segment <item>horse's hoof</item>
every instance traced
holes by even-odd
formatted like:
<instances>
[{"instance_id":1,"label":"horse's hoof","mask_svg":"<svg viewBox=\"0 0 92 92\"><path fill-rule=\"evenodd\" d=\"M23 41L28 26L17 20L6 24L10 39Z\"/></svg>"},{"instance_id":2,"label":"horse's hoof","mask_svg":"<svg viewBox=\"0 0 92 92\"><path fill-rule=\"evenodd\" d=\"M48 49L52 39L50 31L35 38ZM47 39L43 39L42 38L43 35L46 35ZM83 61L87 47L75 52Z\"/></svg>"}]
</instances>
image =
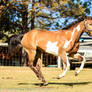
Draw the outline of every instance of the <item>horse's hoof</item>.
<instances>
[{"instance_id":1,"label":"horse's hoof","mask_svg":"<svg viewBox=\"0 0 92 92\"><path fill-rule=\"evenodd\" d=\"M61 79L58 75L57 79Z\"/></svg>"},{"instance_id":2,"label":"horse's hoof","mask_svg":"<svg viewBox=\"0 0 92 92\"><path fill-rule=\"evenodd\" d=\"M41 86L47 86L49 84L47 83L42 83Z\"/></svg>"},{"instance_id":3,"label":"horse's hoof","mask_svg":"<svg viewBox=\"0 0 92 92\"><path fill-rule=\"evenodd\" d=\"M78 74L79 73L75 72L75 76L78 76Z\"/></svg>"},{"instance_id":4,"label":"horse's hoof","mask_svg":"<svg viewBox=\"0 0 92 92\"><path fill-rule=\"evenodd\" d=\"M53 77L53 79L60 79L60 77Z\"/></svg>"},{"instance_id":5,"label":"horse's hoof","mask_svg":"<svg viewBox=\"0 0 92 92\"><path fill-rule=\"evenodd\" d=\"M49 84L47 83L42 84L45 86L46 86Z\"/></svg>"}]
</instances>

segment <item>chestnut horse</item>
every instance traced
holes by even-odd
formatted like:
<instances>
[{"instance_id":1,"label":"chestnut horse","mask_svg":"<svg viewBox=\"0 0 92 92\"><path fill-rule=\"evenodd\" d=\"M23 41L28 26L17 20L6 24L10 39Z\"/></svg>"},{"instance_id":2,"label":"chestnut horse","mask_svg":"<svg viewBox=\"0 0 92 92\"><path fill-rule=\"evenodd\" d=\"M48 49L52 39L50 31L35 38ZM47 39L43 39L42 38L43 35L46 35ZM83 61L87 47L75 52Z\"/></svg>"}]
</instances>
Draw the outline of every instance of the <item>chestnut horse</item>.
<instances>
[{"instance_id":1,"label":"chestnut horse","mask_svg":"<svg viewBox=\"0 0 92 92\"><path fill-rule=\"evenodd\" d=\"M45 30L34 29L26 33L23 37L21 41L21 43L23 47L26 51L28 53L29 59L29 65L30 67L36 75L43 83L43 85L46 85L47 83L40 69L39 63L36 64L38 64L37 67L34 67L33 65L34 61L37 51L39 51L49 53L56 56L59 56L62 60L64 64L64 68L63 72L56 78L60 78L64 76L65 76L65 75L68 70L70 65L69 62L69 56L72 57L76 56L73 54L77 53L79 46L79 40L83 32L85 32L89 35L92 36L92 18L90 17L86 17L85 19L83 18L79 19L81 20L79 21L75 24L71 26L67 29L66 29L55 31L54 32ZM83 65L85 61L85 58L83 57L82 65L76 73L77 75L82 69L84 65ZM41 56L39 55L38 55L39 57Z\"/></svg>"},{"instance_id":2,"label":"chestnut horse","mask_svg":"<svg viewBox=\"0 0 92 92\"><path fill-rule=\"evenodd\" d=\"M41 67L39 61L39 59L37 63L36 62L36 67L33 66L35 57L40 58L41 58L41 52L45 52L53 55L58 56L61 58L64 65L64 67L63 71L57 78L59 79L64 76L65 76L65 75L68 70L70 66L69 59L69 57L78 58L80 57L82 61L80 68L76 71L75 75L78 75L79 71L83 69L85 61L85 57L82 56L78 54L76 55L77 52L79 47L79 40L83 32L85 32L89 35L92 36L92 19L91 17L87 17L85 18L79 18L79 20L78 21L74 23L69 25L68 27L61 30L55 31L54 32L52 31L43 30L39 29L34 29L26 33L19 37L18 38L14 44L15 44L15 48L14 46L10 51L14 50L18 51L18 49L22 46L25 50L27 53L29 58L29 62L28 63L31 69L36 75L38 78L39 79L43 82L43 85L47 85L48 84L45 79L41 71Z\"/></svg>"}]
</instances>

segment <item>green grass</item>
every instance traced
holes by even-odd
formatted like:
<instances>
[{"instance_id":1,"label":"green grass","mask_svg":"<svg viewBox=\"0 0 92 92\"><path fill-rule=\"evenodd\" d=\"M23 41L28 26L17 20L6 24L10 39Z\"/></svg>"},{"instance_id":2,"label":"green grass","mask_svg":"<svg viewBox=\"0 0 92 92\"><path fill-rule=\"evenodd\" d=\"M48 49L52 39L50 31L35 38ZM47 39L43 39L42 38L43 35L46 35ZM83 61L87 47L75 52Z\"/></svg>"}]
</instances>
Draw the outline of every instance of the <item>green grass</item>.
<instances>
[{"instance_id":1,"label":"green grass","mask_svg":"<svg viewBox=\"0 0 92 92\"><path fill-rule=\"evenodd\" d=\"M50 85L44 86L40 86L41 82L36 78L35 74L31 71L29 67L0 67L0 92L92 92L92 69L85 69L77 76L74 75L75 71L68 71L66 75L66 76L61 79L57 80L59 79L55 79L52 77L57 77L62 71L61 69L55 68L42 68L42 71L45 77L45 78L49 84Z\"/></svg>"}]
</instances>

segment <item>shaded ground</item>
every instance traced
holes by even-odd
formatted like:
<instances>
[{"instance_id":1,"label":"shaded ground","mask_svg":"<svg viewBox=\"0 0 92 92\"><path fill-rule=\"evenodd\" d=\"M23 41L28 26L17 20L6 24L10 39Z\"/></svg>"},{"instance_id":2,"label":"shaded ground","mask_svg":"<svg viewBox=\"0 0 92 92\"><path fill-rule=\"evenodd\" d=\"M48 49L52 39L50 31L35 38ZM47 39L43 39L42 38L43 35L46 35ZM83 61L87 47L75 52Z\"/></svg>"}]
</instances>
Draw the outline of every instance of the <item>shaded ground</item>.
<instances>
[{"instance_id":1,"label":"shaded ground","mask_svg":"<svg viewBox=\"0 0 92 92\"><path fill-rule=\"evenodd\" d=\"M77 76L74 75L75 71L69 71L66 76L61 79L57 80L59 79L55 79L52 77L57 77L62 71L61 69L55 68L42 68L43 73L45 77L49 84L50 85L44 86L39 85L42 83L36 78L36 77L32 71L31 71L29 67L2 67L4 66L0 67L0 92L92 92L92 69L85 69Z\"/></svg>"}]
</instances>

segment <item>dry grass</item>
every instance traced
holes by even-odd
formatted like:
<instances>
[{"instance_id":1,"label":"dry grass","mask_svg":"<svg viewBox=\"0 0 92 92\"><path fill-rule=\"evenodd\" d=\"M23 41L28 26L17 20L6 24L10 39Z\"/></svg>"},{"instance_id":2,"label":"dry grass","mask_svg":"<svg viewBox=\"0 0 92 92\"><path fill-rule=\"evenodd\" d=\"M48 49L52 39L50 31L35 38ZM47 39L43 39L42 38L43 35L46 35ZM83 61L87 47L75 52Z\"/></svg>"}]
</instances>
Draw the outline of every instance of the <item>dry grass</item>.
<instances>
[{"instance_id":1,"label":"dry grass","mask_svg":"<svg viewBox=\"0 0 92 92\"><path fill-rule=\"evenodd\" d=\"M59 79L53 79L53 77L57 77L62 71L61 69L55 68L43 68L42 71L45 77L49 84L50 85L44 86L40 86L40 83L42 83L38 80L37 79L33 72L31 71L29 67L0 67L0 92L92 92L92 69L85 69L82 71L81 72L76 78L74 74L76 72L74 71L69 71L66 76L61 79L57 80Z\"/></svg>"}]
</instances>

